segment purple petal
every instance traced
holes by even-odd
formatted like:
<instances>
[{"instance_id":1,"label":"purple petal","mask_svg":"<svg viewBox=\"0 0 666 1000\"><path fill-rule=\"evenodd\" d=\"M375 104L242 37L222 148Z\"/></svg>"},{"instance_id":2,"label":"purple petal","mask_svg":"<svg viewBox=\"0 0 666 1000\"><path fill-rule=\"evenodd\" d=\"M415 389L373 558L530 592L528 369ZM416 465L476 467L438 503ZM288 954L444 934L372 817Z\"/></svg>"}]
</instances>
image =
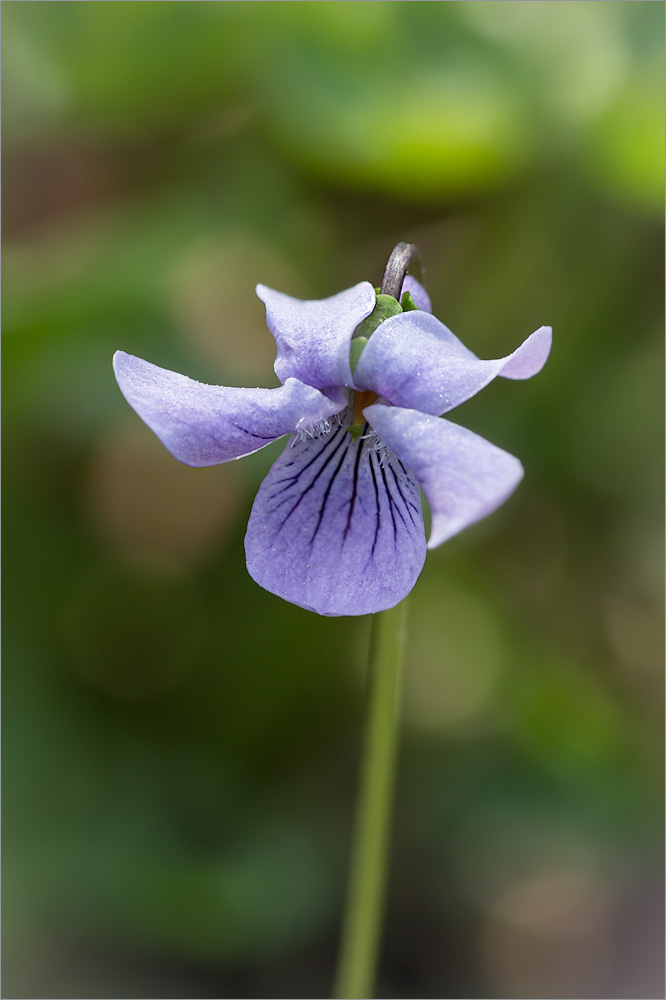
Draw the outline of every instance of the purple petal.
<instances>
[{"instance_id":1,"label":"purple petal","mask_svg":"<svg viewBox=\"0 0 666 1000\"><path fill-rule=\"evenodd\" d=\"M384 443L398 456L413 473L423 489L430 507L432 521L428 548L434 548L472 524L484 518L497 509L512 493L523 476L523 468L518 459L470 431L446 420L414 411L374 403L363 411L366 418Z\"/></svg>"},{"instance_id":2,"label":"purple petal","mask_svg":"<svg viewBox=\"0 0 666 1000\"><path fill-rule=\"evenodd\" d=\"M431 314L432 308L430 299L424 287L411 275L407 274L404 279L401 294L408 291L418 309Z\"/></svg>"},{"instance_id":3,"label":"purple petal","mask_svg":"<svg viewBox=\"0 0 666 1000\"><path fill-rule=\"evenodd\" d=\"M412 589L425 560L425 540L418 485L398 460L384 461L365 438L354 441L346 430L347 420L319 439L302 442L287 447L262 484L252 510L245 541L248 572L258 584L286 600L325 616L370 614L394 606Z\"/></svg>"},{"instance_id":4,"label":"purple petal","mask_svg":"<svg viewBox=\"0 0 666 1000\"><path fill-rule=\"evenodd\" d=\"M473 396L499 375L512 379L526 379L540 371L548 356L551 346L552 332L550 327L541 327L529 337L509 356L496 360L480 360L445 326L434 316L420 311L409 311L390 318L380 325L372 335L360 358L354 374L355 384L364 389L371 389L397 406L411 408L435 415L446 413Z\"/></svg>"},{"instance_id":5,"label":"purple petal","mask_svg":"<svg viewBox=\"0 0 666 1000\"><path fill-rule=\"evenodd\" d=\"M272 389L211 386L156 366L139 358L117 351L114 357L114 369L119 386L127 401L158 437L175 458L190 466L204 466L221 463L252 453L280 437L295 430L306 429L335 414L346 404L346 400L330 399L316 389L290 378L280 387Z\"/></svg>"},{"instance_id":6,"label":"purple petal","mask_svg":"<svg viewBox=\"0 0 666 1000\"><path fill-rule=\"evenodd\" d=\"M320 389L353 384L349 361L351 337L358 324L372 312L376 303L376 294L369 282L362 282L351 288L324 300L302 301L260 285L256 289L258 297L266 304L267 324L277 343L278 352L274 367L280 382L291 376Z\"/></svg>"}]
</instances>

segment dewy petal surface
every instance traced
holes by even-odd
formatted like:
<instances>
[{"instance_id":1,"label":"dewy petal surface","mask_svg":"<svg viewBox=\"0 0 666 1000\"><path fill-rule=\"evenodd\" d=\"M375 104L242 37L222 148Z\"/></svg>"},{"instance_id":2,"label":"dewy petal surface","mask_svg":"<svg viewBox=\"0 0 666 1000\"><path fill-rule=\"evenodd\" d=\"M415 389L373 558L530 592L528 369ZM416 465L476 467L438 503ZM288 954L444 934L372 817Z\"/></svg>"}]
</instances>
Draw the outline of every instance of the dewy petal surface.
<instances>
[{"instance_id":1,"label":"dewy petal surface","mask_svg":"<svg viewBox=\"0 0 666 1000\"><path fill-rule=\"evenodd\" d=\"M319 389L353 385L349 361L350 343L355 327L373 311L376 301L375 291L369 282L362 282L349 289L323 300L302 301L260 285L256 289L258 297L265 303L267 324L276 341L278 350L274 368L281 382L292 376Z\"/></svg>"},{"instance_id":2,"label":"dewy petal surface","mask_svg":"<svg viewBox=\"0 0 666 1000\"><path fill-rule=\"evenodd\" d=\"M497 376L513 379L527 379L541 370L550 352L552 332L550 327L541 327L529 337L509 356L494 360L481 360L433 315L419 311L409 311L390 318L379 326L364 349L354 373L355 383L361 388L374 391L397 406L415 409L434 415L446 413L476 394Z\"/></svg>"},{"instance_id":3,"label":"dewy petal surface","mask_svg":"<svg viewBox=\"0 0 666 1000\"><path fill-rule=\"evenodd\" d=\"M274 389L225 387L203 384L183 375L162 368L118 350L114 357L114 369L119 386L128 403L154 432L174 457L190 466L205 466L225 462L252 453L289 432L307 428L339 411L342 403L328 398L316 389L293 378L287 379L284 385Z\"/></svg>"},{"instance_id":4,"label":"dewy petal surface","mask_svg":"<svg viewBox=\"0 0 666 1000\"><path fill-rule=\"evenodd\" d=\"M407 465L422 487L429 503L432 521L428 548L434 548L472 524L486 517L500 506L512 493L523 476L523 468L518 459L467 429L440 418L410 410L378 404L374 404L363 411L366 418L384 443Z\"/></svg>"},{"instance_id":5,"label":"dewy petal surface","mask_svg":"<svg viewBox=\"0 0 666 1000\"><path fill-rule=\"evenodd\" d=\"M252 510L245 541L248 572L258 584L286 600L325 616L358 615L381 611L398 603L412 589L425 560L425 538L418 487L414 478L396 458L382 461L379 454L366 439L353 440L346 430L348 419L321 438L288 445L262 484Z\"/></svg>"}]
</instances>

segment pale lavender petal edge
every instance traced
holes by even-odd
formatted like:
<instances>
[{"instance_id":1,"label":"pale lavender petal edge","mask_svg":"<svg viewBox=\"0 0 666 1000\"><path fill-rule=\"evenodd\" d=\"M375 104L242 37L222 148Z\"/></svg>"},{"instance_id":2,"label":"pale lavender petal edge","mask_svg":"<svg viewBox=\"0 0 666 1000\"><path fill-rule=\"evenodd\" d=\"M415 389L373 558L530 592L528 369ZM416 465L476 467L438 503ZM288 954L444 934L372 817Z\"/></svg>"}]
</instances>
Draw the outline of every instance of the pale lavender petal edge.
<instances>
[{"instance_id":1,"label":"pale lavender petal edge","mask_svg":"<svg viewBox=\"0 0 666 1000\"><path fill-rule=\"evenodd\" d=\"M427 292L421 283L416 278L409 274L407 274L404 279L402 287L401 294L408 291L419 310L431 313L432 309L431 301Z\"/></svg>"},{"instance_id":2,"label":"pale lavender petal edge","mask_svg":"<svg viewBox=\"0 0 666 1000\"><path fill-rule=\"evenodd\" d=\"M525 473L518 459L467 429L440 418L411 410L376 403L365 409L364 414L381 440L413 473L425 493L431 512L431 530L427 548L434 548L495 511L514 491Z\"/></svg>"},{"instance_id":3,"label":"pale lavender petal edge","mask_svg":"<svg viewBox=\"0 0 666 1000\"><path fill-rule=\"evenodd\" d=\"M267 324L278 345L274 370L281 382L291 376L319 389L353 385L349 355L352 335L357 326L373 311L376 303L376 294L371 284L366 281L326 299L320 300L299 300L260 284L256 286L256 293L266 306Z\"/></svg>"},{"instance_id":4,"label":"pale lavender petal edge","mask_svg":"<svg viewBox=\"0 0 666 1000\"><path fill-rule=\"evenodd\" d=\"M222 463L257 451L287 433L306 429L336 414L347 402L339 397L330 399L318 390L295 379L287 379L284 385L273 389L212 386L160 367L119 350L113 360L115 374L123 396L175 458L188 465L198 467Z\"/></svg>"},{"instance_id":5,"label":"pale lavender petal edge","mask_svg":"<svg viewBox=\"0 0 666 1000\"><path fill-rule=\"evenodd\" d=\"M533 333L511 354L500 359L481 360L435 317L422 311L409 311L390 318L380 325L373 334L363 352L354 373L355 382L361 388L374 391L395 405L437 415L444 414L472 397L498 376L513 379L527 379L538 373L544 365L551 349L552 331L550 327L541 327Z\"/></svg>"}]
</instances>

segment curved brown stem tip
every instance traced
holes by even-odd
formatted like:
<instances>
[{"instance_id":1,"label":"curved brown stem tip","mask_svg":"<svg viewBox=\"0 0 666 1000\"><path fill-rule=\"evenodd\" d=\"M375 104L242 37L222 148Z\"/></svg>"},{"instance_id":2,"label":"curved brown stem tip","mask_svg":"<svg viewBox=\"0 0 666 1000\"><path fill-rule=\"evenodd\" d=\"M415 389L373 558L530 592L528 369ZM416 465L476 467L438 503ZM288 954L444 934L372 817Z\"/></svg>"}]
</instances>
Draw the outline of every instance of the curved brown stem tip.
<instances>
[{"instance_id":1,"label":"curved brown stem tip","mask_svg":"<svg viewBox=\"0 0 666 1000\"><path fill-rule=\"evenodd\" d=\"M416 272L413 276L422 281L423 272L420 251L415 244L401 242L396 245L389 258L385 270L380 290L381 294L389 295L398 300L400 299L403 281L408 271Z\"/></svg>"}]
</instances>

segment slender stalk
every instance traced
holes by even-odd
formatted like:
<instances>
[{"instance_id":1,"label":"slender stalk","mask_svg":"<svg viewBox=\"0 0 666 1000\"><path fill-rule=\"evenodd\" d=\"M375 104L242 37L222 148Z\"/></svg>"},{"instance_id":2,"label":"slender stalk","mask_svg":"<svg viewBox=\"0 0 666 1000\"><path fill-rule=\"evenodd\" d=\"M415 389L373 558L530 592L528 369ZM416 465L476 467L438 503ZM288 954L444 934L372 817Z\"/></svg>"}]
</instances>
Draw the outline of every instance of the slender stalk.
<instances>
[{"instance_id":1,"label":"slender stalk","mask_svg":"<svg viewBox=\"0 0 666 1000\"><path fill-rule=\"evenodd\" d=\"M420 251L416 244L401 242L396 245L389 258L385 270L381 286L381 293L399 300L405 276L410 269L416 271L416 278L422 281L423 273Z\"/></svg>"},{"instance_id":2,"label":"slender stalk","mask_svg":"<svg viewBox=\"0 0 666 1000\"><path fill-rule=\"evenodd\" d=\"M338 1000L366 1000L372 996L375 983L385 895L399 720L398 712L406 617L406 600L396 607L373 616L370 650L370 680L368 708L349 882L334 996Z\"/></svg>"}]
</instances>

